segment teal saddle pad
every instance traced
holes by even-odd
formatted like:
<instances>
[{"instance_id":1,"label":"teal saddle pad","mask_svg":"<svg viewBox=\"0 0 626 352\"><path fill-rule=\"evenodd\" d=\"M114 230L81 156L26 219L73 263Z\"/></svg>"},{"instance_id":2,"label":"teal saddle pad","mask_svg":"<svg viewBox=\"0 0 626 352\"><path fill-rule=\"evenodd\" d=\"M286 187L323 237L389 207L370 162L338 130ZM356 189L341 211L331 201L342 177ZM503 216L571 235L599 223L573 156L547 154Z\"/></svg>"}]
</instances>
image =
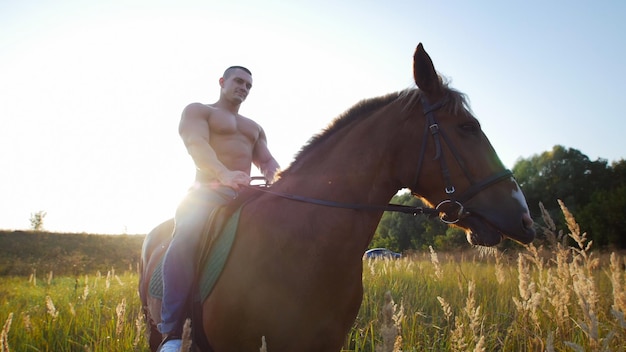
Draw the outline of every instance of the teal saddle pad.
<instances>
[{"instance_id":1,"label":"teal saddle pad","mask_svg":"<svg viewBox=\"0 0 626 352\"><path fill-rule=\"evenodd\" d=\"M242 207L239 207L230 217L225 224L220 234L218 234L209 251L209 253L200 269L198 288L199 290L198 294L202 302L210 294L221 274L233 245ZM162 274L163 256L157 265L150 280L149 289L149 294L155 298L162 299L163 295L163 281Z\"/></svg>"}]
</instances>

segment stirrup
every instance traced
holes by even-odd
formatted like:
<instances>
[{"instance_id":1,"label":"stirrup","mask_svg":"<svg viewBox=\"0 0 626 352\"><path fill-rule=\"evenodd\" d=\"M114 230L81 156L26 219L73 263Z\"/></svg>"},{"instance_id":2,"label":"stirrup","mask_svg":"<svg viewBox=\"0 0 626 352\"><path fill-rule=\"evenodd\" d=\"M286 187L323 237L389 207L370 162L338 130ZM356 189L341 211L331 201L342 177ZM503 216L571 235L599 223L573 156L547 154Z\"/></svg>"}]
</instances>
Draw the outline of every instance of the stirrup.
<instances>
[{"instance_id":1,"label":"stirrup","mask_svg":"<svg viewBox=\"0 0 626 352\"><path fill-rule=\"evenodd\" d=\"M156 351L159 352L179 352L182 344L182 338L180 335L172 334L167 334L163 339Z\"/></svg>"}]
</instances>

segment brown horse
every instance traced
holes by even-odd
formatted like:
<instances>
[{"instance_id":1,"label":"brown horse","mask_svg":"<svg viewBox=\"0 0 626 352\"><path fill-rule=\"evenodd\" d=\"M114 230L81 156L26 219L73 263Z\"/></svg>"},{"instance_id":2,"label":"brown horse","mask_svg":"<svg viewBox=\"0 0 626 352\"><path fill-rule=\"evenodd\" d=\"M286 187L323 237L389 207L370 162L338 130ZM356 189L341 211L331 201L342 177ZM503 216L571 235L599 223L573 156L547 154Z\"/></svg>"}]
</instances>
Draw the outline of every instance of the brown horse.
<instances>
[{"instance_id":1,"label":"brown horse","mask_svg":"<svg viewBox=\"0 0 626 352\"><path fill-rule=\"evenodd\" d=\"M522 243L530 243L534 237L533 225L524 196L512 175L502 164L476 119L470 112L463 94L448 87L437 74L430 58L420 42L414 54L414 76L418 89L409 89L361 102L349 110L303 148L277 183L262 192L251 189L245 192L259 193L242 209L236 238L222 273L210 296L202 303L203 321L194 323L201 329L215 351L258 351L264 336L269 352L316 351L339 351L357 315L362 299L362 257L372 238L383 213L389 201L400 189L407 188L441 213L442 219L466 230L468 242L491 247L506 237ZM143 250L143 270L140 287L142 301L153 328L160 316L160 302L146 293L149 279L164 251L172 232L172 220L158 226L147 236ZM161 336L152 338L153 349Z\"/></svg>"}]
</instances>

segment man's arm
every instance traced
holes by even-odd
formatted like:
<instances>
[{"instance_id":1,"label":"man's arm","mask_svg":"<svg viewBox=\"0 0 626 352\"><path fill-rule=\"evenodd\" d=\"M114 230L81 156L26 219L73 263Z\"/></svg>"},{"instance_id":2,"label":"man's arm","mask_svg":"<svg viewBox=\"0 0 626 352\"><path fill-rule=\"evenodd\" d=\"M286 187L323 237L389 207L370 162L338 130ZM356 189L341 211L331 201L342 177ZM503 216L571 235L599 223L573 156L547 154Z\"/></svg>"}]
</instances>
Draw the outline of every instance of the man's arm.
<instances>
[{"instance_id":1,"label":"man's arm","mask_svg":"<svg viewBox=\"0 0 626 352\"><path fill-rule=\"evenodd\" d=\"M253 158L253 162L261 172L269 184L273 183L275 181L276 175L280 168L278 163L271 154L267 145L267 139L264 130L260 127L260 132L259 137L255 145Z\"/></svg>"},{"instance_id":2,"label":"man's arm","mask_svg":"<svg viewBox=\"0 0 626 352\"><path fill-rule=\"evenodd\" d=\"M248 184L250 178L245 172L229 170L219 159L215 151L210 144L209 119L211 112L211 108L198 103L194 103L189 105L184 109L179 126L179 133L188 152L199 170L210 178L214 178L222 184L238 190L239 184Z\"/></svg>"}]
</instances>

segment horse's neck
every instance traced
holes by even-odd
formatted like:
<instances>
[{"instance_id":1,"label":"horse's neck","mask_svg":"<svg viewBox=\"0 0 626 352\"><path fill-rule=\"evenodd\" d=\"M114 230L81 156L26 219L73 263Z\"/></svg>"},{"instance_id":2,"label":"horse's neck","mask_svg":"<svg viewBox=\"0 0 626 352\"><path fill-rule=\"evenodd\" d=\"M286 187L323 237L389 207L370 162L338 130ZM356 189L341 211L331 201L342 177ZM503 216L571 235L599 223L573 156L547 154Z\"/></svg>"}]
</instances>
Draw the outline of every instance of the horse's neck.
<instances>
[{"instance_id":1,"label":"horse's neck","mask_svg":"<svg viewBox=\"0 0 626 352\"><path fill-rule=\"evenodd\" d=\"M400 170L406 164L403 159L408 155L399 155L399 144L404 144L407 136L400 136L404 124L397 121L400 112L387 109L384 117L382 111L375 116L370 116L365 120L358 121L328 136L300 154L272 189L279 192L331 202L350 204L385 206L402 186L402 181L411 177L403 174L412 171ZM354 210L316 204L298 204L281 201L279 206L284 208L264 209L260 212L267 212L285 222L285 214L290 214L288 232L297 232L300 238L311 239L309 245L316 248L316 253L324 253L325 259L332 261L341 258L359 259L369 244L383 213L381 210ZM289 235L284 241L291 241Z\"/></svg>"},{"instance_id":2,"label":"horse's neck","mask_svg":"<svg viewBox=\"0 0 626 352\"><path fill-rule=\"evenodd\" d=\"M320 198L337 202L367 204L386 204L397 191L398 187L390 177L391 157L386 151L379 148L385 145L384 141L373 141L367 137L366 141L358 144L344 140L339 140L320 147L320 151L315 155L311 155L296 172L291 175L293 180L292 187L300 193L305 192L304 196Z\"/></svg>"},{"instance_id":3,"label":"horse's neck","mask_svg":"<svg viewBox=\"0 0 626 352\"><path fill-rule=\"evenodd\" d=\"M366 120L352 126L348 126L328 138L303 160L298 160L287 179L288 191L303 196L327 201L353 204L386 205L400 187L393 175L397 157L389 147L393 143L389 140L395 136L394 131L388 131L389 125L372 119L383 119L388 116L371 116ZM341 213L356 217L354 221L361 221L366 228L374 231L382 213L371 211L346 212ZM327 207L326 211L334 219L337 208ZM338 221L349 221L344 218Z\"/></svg>"}]
</instances>

